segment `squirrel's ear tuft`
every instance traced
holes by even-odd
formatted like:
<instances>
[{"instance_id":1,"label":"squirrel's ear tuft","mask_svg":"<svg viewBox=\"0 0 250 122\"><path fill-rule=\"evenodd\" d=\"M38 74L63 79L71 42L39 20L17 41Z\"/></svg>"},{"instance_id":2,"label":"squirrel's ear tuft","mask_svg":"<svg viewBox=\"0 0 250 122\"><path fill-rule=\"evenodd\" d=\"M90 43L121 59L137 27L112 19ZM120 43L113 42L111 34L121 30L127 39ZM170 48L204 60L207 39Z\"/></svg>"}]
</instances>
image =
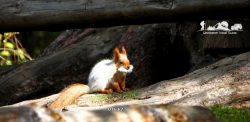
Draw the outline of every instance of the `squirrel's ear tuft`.
<instances>
[{"instance_id":1,"label":"squirrel's ear tuft","mask_svg":"<svg viewBox=\"0 0 250 122\"><path fill-rule=\"evenodd\" d=\"M118 62L119 60L120 53L118 48L116 47L113 52L114 62Z\"/></svg>"},{"instance_id":2,"label":"squirrel's ear tuft","mask_svg":"<svg viewBox=\"0 0 250 122\"><path fill-rule=\"evenodd\" d=\"M122 54L125 54L126 56L126 51L123 45L122 48Z\"/></svg>"}]
</instances>

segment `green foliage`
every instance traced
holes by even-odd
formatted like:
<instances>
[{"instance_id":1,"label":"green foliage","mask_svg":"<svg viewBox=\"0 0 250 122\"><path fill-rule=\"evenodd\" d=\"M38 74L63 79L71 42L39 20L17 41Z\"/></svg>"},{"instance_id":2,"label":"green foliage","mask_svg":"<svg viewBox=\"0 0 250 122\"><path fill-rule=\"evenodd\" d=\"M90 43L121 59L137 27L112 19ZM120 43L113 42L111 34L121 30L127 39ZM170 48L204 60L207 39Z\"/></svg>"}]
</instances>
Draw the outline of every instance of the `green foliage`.
<instances>
[{"instance_id":1,"label":"green foliage","mask_svg":"<svg viewBox=\"0 0 250 122\"><path fill-rule=\"evenodd\" d=\"M17 63L22 63L32 59L22 46L18 39L17 39L16 35L20 33L14 32L6 32L8 33L0 34L0 65L11 65Z\"/></svg>"},{"instance_id":2,"label":"green foliage","mask_svg":"<svg viewBox=\"0 0 250 122\"><path fill-rule=\"evenodd\" d=\"M210 108L210 109L216 117L220 122L250 122L250 109L244 108L237 108L229 106L221 105L217 105Z\"/></svg>"}]
</instances>

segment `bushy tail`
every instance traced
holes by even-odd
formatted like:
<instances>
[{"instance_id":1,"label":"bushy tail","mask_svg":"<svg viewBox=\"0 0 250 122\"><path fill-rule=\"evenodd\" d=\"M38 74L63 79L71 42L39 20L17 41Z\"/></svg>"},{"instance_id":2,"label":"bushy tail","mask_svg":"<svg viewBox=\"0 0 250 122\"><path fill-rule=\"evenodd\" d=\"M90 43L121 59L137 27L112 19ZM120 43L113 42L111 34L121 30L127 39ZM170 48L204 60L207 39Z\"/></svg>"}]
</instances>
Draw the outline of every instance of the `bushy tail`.
<instances>
[{"instance_id":1,"label":"bushy tail","mask_svg":"<svg viewBox=\"0 0 250 122\"><path fill-rule=\"evenodd\" d=\"M59 97L48 106L49 108L56 109L61 109L69 105L74 103L76 99L83 95L84 94L90 93L88 92L90 91L88 86L83 84L73 84L67 87L63 90L60 92Z\"/></svg>"}]
</instances>

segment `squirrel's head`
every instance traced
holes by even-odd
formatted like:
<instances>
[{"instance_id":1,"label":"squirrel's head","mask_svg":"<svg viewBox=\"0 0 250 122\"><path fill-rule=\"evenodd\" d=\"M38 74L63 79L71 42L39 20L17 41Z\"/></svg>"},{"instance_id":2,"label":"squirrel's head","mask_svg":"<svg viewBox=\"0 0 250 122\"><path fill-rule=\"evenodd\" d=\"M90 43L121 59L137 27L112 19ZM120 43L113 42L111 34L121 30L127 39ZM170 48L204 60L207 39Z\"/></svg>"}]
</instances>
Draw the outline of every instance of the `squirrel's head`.
<instances>
[{"instance_id":1,"label":"squirrel's head","mask_svg":"<svg viewBox=\"0 0 250 122\"><path fill-rule=\"evenodd\" d=\"M133 67L130 63L129 59L128 59L126 51L123 45L121 52L119 50L117 47L114 49L114 61L117 67L118 71L126 73L128 73L132 72L133 68Z\"/></svg>"}]
</instances>

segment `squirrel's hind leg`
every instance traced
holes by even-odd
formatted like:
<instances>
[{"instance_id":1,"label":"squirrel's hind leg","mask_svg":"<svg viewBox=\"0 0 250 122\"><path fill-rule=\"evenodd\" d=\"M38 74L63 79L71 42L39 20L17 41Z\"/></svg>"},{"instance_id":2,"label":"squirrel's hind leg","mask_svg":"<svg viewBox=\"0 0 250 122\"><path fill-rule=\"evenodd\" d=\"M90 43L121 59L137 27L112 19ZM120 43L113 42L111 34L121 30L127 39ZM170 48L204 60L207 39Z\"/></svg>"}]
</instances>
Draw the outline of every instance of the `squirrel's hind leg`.
<instances>
[{"instance_id":1,"label":"squirrel's hind leg","mask_svg":"<svg viewBox=\"0 0 250 122\"><path fill-rule=\"evenodd\" d=\"M109 89L102 90L98 90L95 92L99 93L108 94L108 93L112 93L113 91L111 88Z\"/></svg>"},{"instance_id":2,"label":"squirrel's hind leg","mask_svg":"<svg viewBox=\"0 0 250 122\"><path fill-rule=\"evenodd\" d=\"M112 86L115 91L121 93L122 91L118 82L114 82L112 85L114 86Z\"/></svg>"}]
</instances>

